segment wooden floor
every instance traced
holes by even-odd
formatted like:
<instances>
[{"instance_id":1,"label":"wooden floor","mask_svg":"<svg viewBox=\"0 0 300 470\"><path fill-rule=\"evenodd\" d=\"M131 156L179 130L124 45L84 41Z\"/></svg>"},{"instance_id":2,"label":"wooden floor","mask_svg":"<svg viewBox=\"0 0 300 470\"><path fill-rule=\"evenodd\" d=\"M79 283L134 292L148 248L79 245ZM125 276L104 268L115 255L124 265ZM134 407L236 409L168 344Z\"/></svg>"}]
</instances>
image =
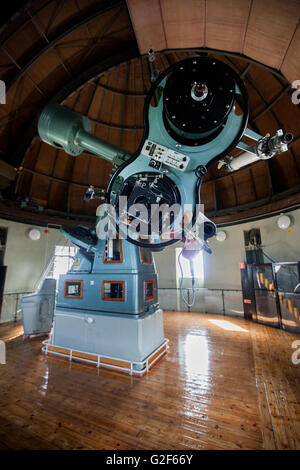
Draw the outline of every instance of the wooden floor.
<instances>
[{"instance_id":1,"label":"wooden floor","mask_svg":"<svg viewBox=\"0 0 300 470\"><path fill-rule=\"evenodd\" d=\"M41 352L41 338L23 340L21 325L0 326L0 339L5 340L7 347L7 364L0 366L0 449L263 449L300 449L300 367L291 362L292 342L300 337L292 334L239 319L217 315L173 312L164 312L166 338L170 338L170 351L148 375L142 378L129 376L68 361L62 358L46 356Z\"/></svg>"}]
</instances>

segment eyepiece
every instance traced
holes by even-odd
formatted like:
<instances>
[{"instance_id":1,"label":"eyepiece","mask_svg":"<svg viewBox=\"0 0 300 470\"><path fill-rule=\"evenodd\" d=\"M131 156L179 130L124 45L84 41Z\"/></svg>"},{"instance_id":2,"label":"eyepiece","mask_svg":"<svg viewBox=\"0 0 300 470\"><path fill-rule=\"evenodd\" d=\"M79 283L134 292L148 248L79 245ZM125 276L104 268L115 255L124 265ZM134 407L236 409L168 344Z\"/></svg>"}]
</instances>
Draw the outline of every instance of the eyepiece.
<instances>
[{"instance_id":1,"label":"eyepiece","mask_svg":"<svg viewBox=\"0 0 300 470\"><path fill-rule=\"evenodd\" d=\"M294 135L292 133L288 132L289 133L285 133L282 138L282 142L286 144L287 144L291 143L294 138Z\"/></svg>"}]
</instances>

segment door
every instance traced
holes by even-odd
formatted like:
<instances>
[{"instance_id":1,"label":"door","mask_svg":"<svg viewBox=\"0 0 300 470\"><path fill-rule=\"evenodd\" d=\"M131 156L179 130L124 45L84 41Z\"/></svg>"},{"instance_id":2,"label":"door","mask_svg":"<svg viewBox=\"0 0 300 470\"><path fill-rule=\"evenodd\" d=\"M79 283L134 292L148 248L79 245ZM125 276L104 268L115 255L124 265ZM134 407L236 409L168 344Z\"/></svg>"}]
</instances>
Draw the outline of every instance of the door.
<instances>
[{"instance_id":1,"label":"door","mask_svg":"<svg viewBox=\"0 0 300 470\"><path fill-rule=\"evenodd\" d=\"M300 333L300 262L295 262L293 263L275 263L274 268L278 292L279 306L281 314L281 318L282 328L289 331Z\"/></svg>"},{"instance_id":2,"label":"door","mask_svg":"<svg viewBox=\"0 0 300 470\"><path fill-rule=\"evenodd\" d=\"M272 263L266 264L254 265L253 270L253 278L255 295L257 316L257 322L267 325L278 327L280 327L281 322L278 301L273 273Z\"/></svg>"},{"instance_id":3,"label":"door","mask_svg":"<svg viewBox=\"0 0 300 470\"><path fill-rule=\"evenodd\" d=\"M253 265L251 264L241 263L240 265L242 292L243 297L244 317L250 320L257 321L256 310L256 305L254 289L253 280Z\"/></svg>"}]
</instances>

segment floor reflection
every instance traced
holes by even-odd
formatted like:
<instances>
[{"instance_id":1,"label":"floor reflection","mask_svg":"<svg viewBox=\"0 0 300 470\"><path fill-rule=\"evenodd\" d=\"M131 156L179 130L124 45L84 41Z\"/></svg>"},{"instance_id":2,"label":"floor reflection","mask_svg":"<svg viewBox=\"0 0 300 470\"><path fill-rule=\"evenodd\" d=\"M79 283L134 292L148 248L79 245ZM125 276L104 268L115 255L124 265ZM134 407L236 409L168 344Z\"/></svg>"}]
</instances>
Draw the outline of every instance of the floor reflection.
<instances>
[{"instance_id":1,"label":"floor reflection","mask_svg":"<svg viewBox=\"0 0 300 470\"><path fill-rule=\"evenodd\" d=\"M225 330L234 331L246 332L249 331L231 322L224 320L218 320L210 319L209 322L210 322L219 327L220 327Z\"/></svg>"},{"instance_id":2,"label":"floor reflection","mask_svg":"<svg viewBox=\"0 0 300 470\"><path fill-rule=\"evenodd\" d=\"M185 343L182 344L179 350L179 354L183 356L185 365L185 371L189 377L193 377L197 375L207 375L209 371L209 355L207 337L202 335L188 334L185 338Z\"/></svg>"},{"instance_id":3,"label":"floor reflection","mask_svg":"<svg viewBox=\"0 0 300 470\"><path fill-rule=\"evenodd\" d=\"M43 383L41 384L41 388L40 393L44 396L46 396L47 391L48 387L49 377L49 370L48 366L46 366L45 375L44 373L43 379Z\"/></svg>"}]
</instances>

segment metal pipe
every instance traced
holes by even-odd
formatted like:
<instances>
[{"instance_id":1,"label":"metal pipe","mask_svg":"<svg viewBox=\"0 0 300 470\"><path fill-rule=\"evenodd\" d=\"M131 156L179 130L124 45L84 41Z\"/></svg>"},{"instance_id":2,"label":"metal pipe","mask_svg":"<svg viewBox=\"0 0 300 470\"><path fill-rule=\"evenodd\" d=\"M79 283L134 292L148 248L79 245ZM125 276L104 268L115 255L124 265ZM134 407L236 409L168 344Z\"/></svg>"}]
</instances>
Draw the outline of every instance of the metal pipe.
<instances>
[{"instance_id":1,"label":"metal pipe","mask_svg":"<svg viewBox=\"0 0 300 470\"><path fill-rule=\"evenodd\" d=\"M248 152L244 152L239 156L235 158L234 158L230 161L229 166L230 171L235 171L245 166L255 162L262 159L253 153Z\"/></svg>"},{"instance_id":2,"label":"metal pipe","mask_svg":"<svg viewBox=\"0 0 300 470\"><path fill-rule=\"evenodd\" d=\"M128 155L128 152L118 148L111 144L89 133L80 128L76 135L75 140L76 144L78 144L81 148L86 150L93 154L94 154L108 161L113 162L116 157L120 157Z\"/></svg>"}]
</instances>

